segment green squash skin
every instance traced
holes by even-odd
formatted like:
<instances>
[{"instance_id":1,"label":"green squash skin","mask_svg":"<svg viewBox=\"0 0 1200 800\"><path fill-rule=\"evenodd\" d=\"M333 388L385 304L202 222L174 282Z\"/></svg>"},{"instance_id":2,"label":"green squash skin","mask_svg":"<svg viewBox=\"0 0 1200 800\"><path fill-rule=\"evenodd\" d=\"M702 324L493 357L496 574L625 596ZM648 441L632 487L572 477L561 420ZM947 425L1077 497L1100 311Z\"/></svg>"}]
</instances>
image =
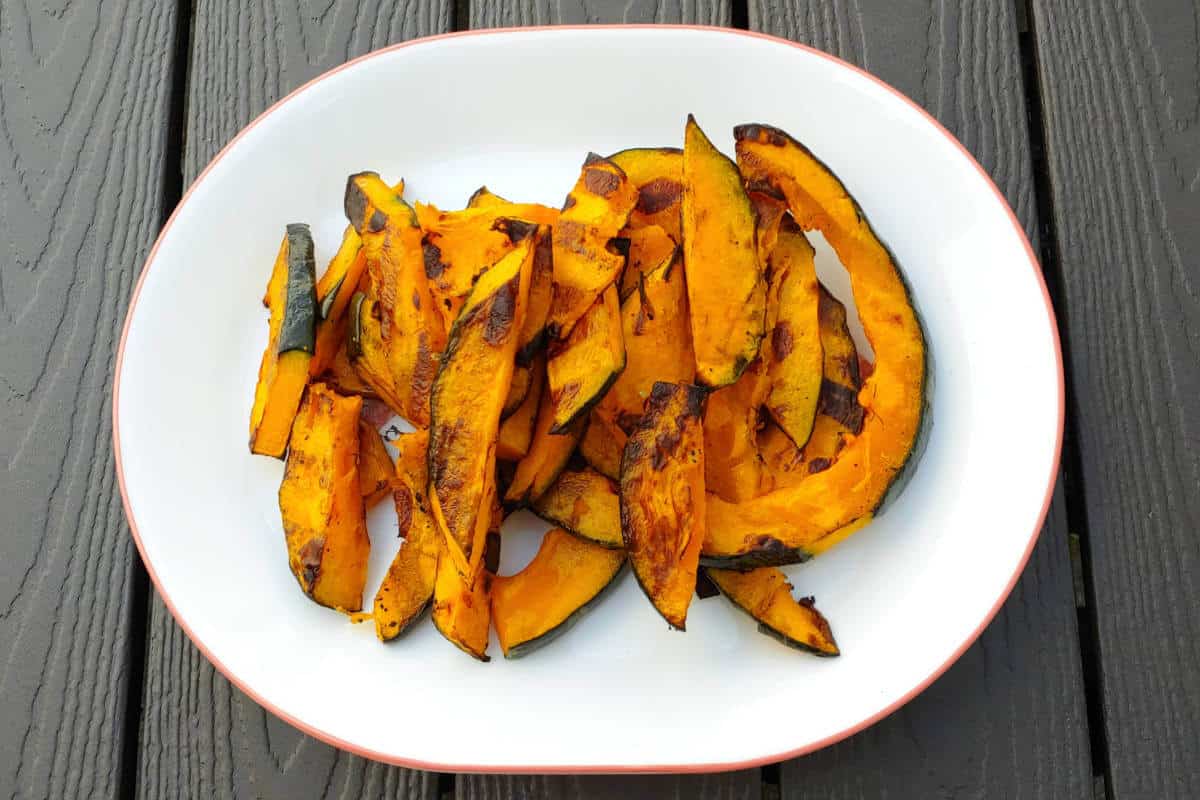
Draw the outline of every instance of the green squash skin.
<instances>
[{"instance_id":1,"label":"green squash skin","mask_svg":"<svg viewBox=\"0 0 1200 800\"><path fill-rule=\"evenodd\" d=\"M336 281L327 294L320 302L319 312L321 321L328 319L338 295L345 281L345 274Z\"/></svg>"},{"instance_id":2,"label":"green squash skin","mask_svg":"<svg viewBox=\"0 0 1200 800\"><path fill-rule=\"evenodd\" d=\"M279 354L295 350L311 353L315 350L317 311L315 264L313 242L309 226L300 222L287 225L287 278L283 316L277 348Z\"/></svg>"},{"instance_id":3,"label":"green squash skin","mask_svg":"<svg viewBox=\"0 0 1200 800\"><path fill-rule=\"evenodd\" d=\"M700 566L745 572L764 567L781 567L805 562L812 558L812 554L802 548L797 547L793 548L772 537L762 536L759 541L759 546L741 553L725 556L707 556L701 553Z\"/></svg>"},{"instance_id":4,"label":"green squash skin","mask_svg":"<svg viewBox=\"0 0 1200 800\"><path fill-rule=\"evenodd\" d=\"M512 647L504 655L506 659L511 660L521 658L550 643L567 632L588 612L608 596L619 583L624 574L630 570L626 559L616 571L611 579L593 596L574 611L560 624L548 631L535 638Z\"/></svg>"},{"instance_id":5,"label":"green squash skin","mask_svg":"<svg viewBox=\"0 0 1200 800\"><path fill-rule=\"evenodd\" d=\"M366 298L365 294L359 291L352 296L349 306L349 312L347 322L347 356L352 363L362 356L362 334L361 313L363 304Z\"/></svg>"},{"instance_id":6,"label":"green squash skin","mask_svg":"<svg viewBox=\"0 0 1200 800\"><path fill-rule=\"evenodd\" d=\"M587 418L592 410L604 397L623 372L627 362L627 357L618 368L612 371L607 379L588 401L581 405L569 419L561 424L556 424L551 427L549 433L556 435L569 434L572 427Z\"/></svg>"}]
</instances>

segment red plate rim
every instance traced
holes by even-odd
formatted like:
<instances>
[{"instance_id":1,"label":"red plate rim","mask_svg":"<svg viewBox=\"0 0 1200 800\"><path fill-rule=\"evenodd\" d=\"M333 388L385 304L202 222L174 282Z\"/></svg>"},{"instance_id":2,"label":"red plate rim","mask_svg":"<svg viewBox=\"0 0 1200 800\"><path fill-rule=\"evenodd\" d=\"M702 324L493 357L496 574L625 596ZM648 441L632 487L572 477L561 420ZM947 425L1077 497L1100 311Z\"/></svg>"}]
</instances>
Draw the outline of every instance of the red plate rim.
<instances>
[{"instance_id":1,"label":"red plate rim","mask_svg":"<svg viewBox=\"0 0 1200 800\"><path fill-rule=\"evenodd\" d=\"M962 143L931 115L903 93L863 69L815 48L768 34L702 25L634 24L513 27L449 33L405 41L359 56L310 80L270 106L226 144L189 187L162 228L146 260L131 297L117 352L113 391L113 438L115 467L123 506L138 552L154 586L177 623L210 663L230 682L264 708L301 731L325 743L366 758L398 766L431 771L508 774L523 773L559 774L566 773L700 773L751 768L802 756L838 742L861 731L901 708L935 681L976 641L998 612L1014 588L1033 551L1049 509L1060 464L1065 412L1063 359L1056 314L1038 261L1021 225L1002 193ZM233 674L195 635L178 612L149 561L128 498L123 471L119 415L118 411L125 347L131 323L146 276L153 265L158 249L194 190L203 182L211 170L248 132L288 102L316 84L352 66L387 53L414 46L458 38L524 32L597 30L685 30L749 38L793 47L819 57L870 80L912 108L951 143L977 171L1004 210L1027 255L1028 261L1041 290L1052 335L1056 363L1058 419L1055 448L1041 510L1019 563L1002 592L984 618L942 665L901 697L879 711L838 732L801 747L741 761L651 765L515 765L489 766L427 762L360 747L312 726L269 703Z\"/></svg>"}]
</instances>

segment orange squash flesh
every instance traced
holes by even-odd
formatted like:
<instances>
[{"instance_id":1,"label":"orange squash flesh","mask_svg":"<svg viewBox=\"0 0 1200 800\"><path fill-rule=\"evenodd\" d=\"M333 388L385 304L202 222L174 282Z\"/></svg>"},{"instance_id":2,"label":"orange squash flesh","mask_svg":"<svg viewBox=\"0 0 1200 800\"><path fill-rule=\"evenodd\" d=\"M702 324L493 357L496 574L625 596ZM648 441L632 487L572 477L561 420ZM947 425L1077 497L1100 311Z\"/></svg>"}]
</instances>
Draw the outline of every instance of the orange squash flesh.
<instances>
[{"instance_id":1,"label":"orange squash flesh","mask_svg":"<svg viewBox=\"0 0 1200 800\"><path fill-rule=\"evenodd\" d=\"M395 468L378 431L364 419L359 420L359 450L358 471L361 493L367 508L370 508L391 493L396 474Z\"/></svg>"},{"instance_id":2,"label":"orange squash flesh","mask_svg":"<svg viewBox=\"0 0 1200 800\"><path fill-rule=\"evenodd\" d=\"M550 399L554 406L553 433L567 431L579 421L585 420L588 413L605 395L626 367L627 360L622 330L621 310L616 285L610 285L576 324L567 339L552 342L548 349L547 372Z\"/></svg>"},{"instance_id":3,"label":"orange squash flesh","mask_svg":"<svg viewBox=\"0 0 1200 800\"><path fill-rule=\"evenodd\" d=\"M505 505L511 507L523 506L537 500L554 482L565 467L581 438L588 421L585 417L572 424L565 433L557 434L550 432L554 425L555 406L548 390L543 388L532 438L527 454L517 463L512 480L507 489L504 498Z\"/></svg>"},{"instance_id":4,"label":"orange squash flesh","mask_svg":"<svg viewBox=\"0 0 1200 800\"><path fill-rule=\"evenodd\" d=\"M544 359L539 355L529 369L530 385L520 406L511 414L501 422L497 439L496 456L498 460L516 462L523 458L529 451L533 438L537 414L545 383L544 368Z\"/></svg>"},{"instance_id":5,"label":"orange squash flesh","mask_svg":"<svg viewBox=\"0 0 1200 800\"><path fill-rule=\"evenodd\" d=\"M637 193L637 201L629 219L629 227L635 229L656 226L661 228L677 243L681 241L680 219L682 195L683 151L676 148L633 148L613 154L609 159L623 170Z\"/></svg>"},{"instance_id":6,"label":"orange squash flesh","mask_svg":"<svg viewBox=\"0 0 1200 800\"><path fill-rule=\"evenodd\" d=\"M579 443L579 453L592 468L614 481L619 479L621 457L628 436L614 423L600 415L593 409L585 432Z\"/></svg>"},{"instance_id":7,"label":"orange squash flesh","mask_svg":"<svg viewBox=\"0 0 1200 800\"><path fill-rule=\"evenodd\" d=\"M603 291L617 279L625 265L627 252L612 241L625 225L636 200L636 193L622 170L610 161L594 154L589 154L574 187L568 195L553 231L553 296L548 322L556 338L565 339L579 320L595 303Z\"/></svg>"},{"instance_id":8,"label":"orange squash flesh","mask_svg":"<svg viewBox=\"0 0 1200 800\"><path fill-rule=\"evenodd\" d=\"M837 178L806 149L782 132L759 124L735 129L739 166L748 181L768 183L786 195L792 214L803 229L820 229L848 271L859 316L876 357L873 373L866 379L858 399L866 412L861 433L848 442L832 465L797 484L736 505L711 496L708 503L709 538L705 545L706 556L725 561L768 551L797 557L816 548L821 539L876 510L913 451L921 424L924 405L925 345L922 330L900 273L891 256L872 231L865 216Z\"/></svg>"},{"instance_id":9,"label":"orange squash flesh","mask_svg":"<svg viewBox=\"0 0 1200 800\"><path fill-rule=\"evenodd\" d=\"M351 226L347 226L339 249L317 283L316 290L320 318L317 324L315 353L310 364L310 375L316 378L330 367L342 346L345 334L345 312L362 276L365 271L366 259L361 247L361 238Z\"/></svg>"},{"instance_id":10,"label":"orange squash flesh","mask_svg":"<svg viewBox=\"0 0 1200 800\"><path fill-rule=\"evenodd\" d=\"M621 550L624 546L621 529L618 489L616 483L595 470L564 470L553 485L531 505L531 509L540 517L593 544Z\"/></svg>"},{"instance_id":11,"label":"orange squash flesh","mask_svg":"<svg viewBox=\"0 0 1200 800\"><path fill-rule=\"evenodd\" d=\"M715 389L735 382L757 354L765 331L767 285L757 251L756 236L757 217L734 164L713 146L691 116L686 126L683 162L682 244L698 383Z\"/></svg>"},{"instance_id":12,"label":"orange squash flesh","mask_svg":"<svg viewBox=\"0 0 1200 800\"><path fill-rule=\"evenodd\" d=\"M836 656L840 654L829 624L816 608L810 598L796 600L792 593L793 589L785 574L776 568L768 567L745 572L714 569L707 570L708 576L733 604L759 622L759 631L791 647L804 650L820 656Z\"/></svg>"},{"instance_id":13,"label":"orange squash flesh","mask_svg":"<svg viewBox=\"0 0 1200 800\"><path fill-rule=\"evenodd\" d=\"M596 407L596 412L627 432L641 415L645 402L655 382L690 383L696 375L687 307L687 295L680 255L677 250L672 250L657 267L640 279L638 290L621 305L621 321L626 359L625 368Z\"/></svg>"},{"instance_id":14,"label":"orange squash flesh","mask_svg":"<svg viewBox=\"0 0 1200 800\"><path fill-rule=\"evenodd\" d=\"M501 541L499 532L502 516L495 506L490 514L484 515L489 521L485 543L480 550L486 550L486 557L481 564L480 573L472 584L465 580L454 565L443 536L435 581L432 617L435 627L445 638L461 650L476 659L485 662L491 659L486 653L491 625L490 596L499 559Z\"/></svg>"},{"instance_id":15,"label":"orange squash flesh","mask_svg":"<svg viewBox=\"0 0 1200 800\"><path fill-rule=\"evenodd\" d=\"M533 240L529 237L479 278L453 327L432 391L429 455L429 491L432 511L446 539L448 551L464 577L473 580L480 553L476 548L487 527L477 524L481 517L486 524L488 506L484 503L487 482L494 479L495 452L501 411L511 380L514 358L526 305L532 268Z\"/></svg>"},{"instance_id":16,"label":"orange squash flesh","mask_svg":"<svg viewBox=\"0 0 1200 800\"><path fill-rule=\"evenodd\" d=\"M688 609L695 588L698 560L705 535L704 447L701 425L705 390L693 385L660 383L654 386L641 419L629 438L622 457L620 488L620 511L622 536L637 580L656 609L672 627L684 631Z\"/></svg>"},{"instance_id":17,"label":"orange squash flesh","mask_svg":"<svg viewBox=\"0 0 1200 800\"><path fill-rule=\"evenodd\" d=\"M759 408L765 400L769 386L763 366L757 359L733 384L712 392L708 399L704 416L705 472L707 490L732 502L747 500L758 495L763 477L763 462L760 455L756 436L759 422Z\"/></svg>"},{"instance_id":18,"label":"orange squash flesh","mask_svg":"<svg viewBox=\"0 0 1200 800\"><path fill-rule=\"evenodd\" d=\"M359 173L348 178L345 203L348 216L362 238L368 278L367 293L376 300L380 318L380 331L394 388L402 407L394 409L417 428L429 425L429 390L438 367L438 355L446 348L447 338L425 274L420 230L414 210L374 173Z\"/></svg>"},{"instance_id":19,"label":"orange squash flesh","mask_svg":"<svg viewBox=\"0 0 1200 800\"><path fill-rule=\"evenodd\" d=\"M598 600L615 581L625 561L624 553L587 543L559 529L552 529L545 534L538 552L522 571L511 576L500 576L493 581L491 593L491 613L505 658L518 658L544 646L571 628Z\"/></svg>"},{"instance_id":20,"label":"orange squash flesh","mask_svg":"<svg viewBox=\"0 0 1200 800\"><path fill-rule=\"evenodd\" d=\"M342 337L341 343L331 362L326 369L315 380L327 383L341 394L362 396L366 398L378 399L378 395L372 387L365 382L351 363L348 355L346 337Z\"/></svg>"},{"instance_id":21,"label":"orange squash flesh","mask_svg":"<svg viewBox=\"0 0 1200 800\"><path fill-rule=\"evenodd\" d=\"M639 228L625 228L620 235L629 241L629 253L628 262L621 278L620 291L620 300L624 303L638 288L644 275L660 267L678 247L674 240L660 227L654 224Z\"/></svg>"},{"instance_id":22,"label":"orange squash flesh","mask_svg":"<svg viewBox=\"0 0 1200 800\"><path fill-rule=\"evenodd\" d=\"M358 426L362 402L360 397L341 397L321 383L310 385L296 415L290 450L278 496L291 570L304 593L320 605L346 612L355 612L361 609L370 547L358 474L359 441Z\"/></svg>"},{"instance_id":23,"label":"orange squash flesh","mask_svg":"<svg viewBox=\"0 0 1200 800\"><path fill-rule=\"evenodd\" d=\"M400 435L395 443L399 451L396 467L397 479L393 495L399 526L399 535L404 539L375 596L373 614L377 636L382 641L389 641L400 635L428 609L433 597L441 540L441 535L431 515L426 494L427 472L426 466L428 433L424 429Z\"/></svg>"},{"instance_id":24,"label":"orange squash flesh","mask_svg":"<svg viewBox=\"0 0 1200 800\"><path fill-rule=\"evenodd\" d=\"M395 413L404 416L403 411L408 405L408 400L396 386L389 362L385 343L382 336L382 312L377 301L368 297L361 291L352 296L347 322L346 352L349 363L364 384Z\"/></svg>"},{"instance_id":25,"label":"orange squash flesh","mask_svg":"<svg viewBox=\"0 0 1200 800\"><path fill-rule=\"evenodd\" d=\"M763 348L769 388L764 404L777 423L798 446L803 446L811 434L822 382L823 352L819 328L819 285L816 277L813 249L791 217L785 217L770 257L771 290L777 297L769 337Z\"/></svg>"},{"instance_id":26,"label":"orange squash flesh","mask_svg":"<svg viewBox=\"0 0 1200 800\"><path fill-rule=\"evenodd\" d=\"M307 225L288 225L269 280L266 294L269 311L268 341L261 360L251 413L249 446L252 453L283 458L304 389L308 382L314 344L316 315L315 274L312 239Z\"/></svg>"}]
</instances>

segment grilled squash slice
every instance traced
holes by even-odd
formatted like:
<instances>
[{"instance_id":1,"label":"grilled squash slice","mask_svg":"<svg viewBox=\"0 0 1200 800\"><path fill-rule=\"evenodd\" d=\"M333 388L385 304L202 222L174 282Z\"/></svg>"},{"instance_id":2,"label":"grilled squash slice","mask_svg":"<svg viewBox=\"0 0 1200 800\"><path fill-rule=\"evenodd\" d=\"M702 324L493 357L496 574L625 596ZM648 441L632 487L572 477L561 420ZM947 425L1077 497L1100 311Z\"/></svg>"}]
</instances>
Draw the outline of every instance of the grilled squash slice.
<instances>
[{"instance_id":1,"label":"grilled squash slice","mask_svg":"<svg viewBox=\"0 0 1200 800\"><path fill-rule=\"evenodd\" d=\"M637 291L644 275L660 267L671 256L678 246L674 240L657 224L638 228L627 227L620 235L629 241L629 253L628 262L622 275L620 287L620 300L624 303L628 297Z\"/></svg>"},{"instance_id":2,"label":"grilled squash slice","mask_svg":"<svg viewBox=\"0 0 1200 800\"><path fill-rule=\"evenodd\" d=\"M811 598L794 599L789 579L779 569L768 567L745 572L711 569L707 570L708 576L733 604L759 622L759 631L791 647L808 651L820 656L836 656L840 654L828 622L814 606Z\"/></svg>"},{"instance_id":3,"label":"grilled squash slice","mask_svg":"<svg viewBox=\"0 0 1200 800\"><path fill-rule=\"evenodd\" d=\"M621 529L618 487L613 481L593 469L565 470L550 488L531 504L531 509L543 519L590 543L613 549L620 549L624 547Z\"/></svg>"},{"instance_id":4,"label":"grilled squash slice","mask_svg":"<svg viewBox=\"0 0 1200 800\"><path fill-rule=\"evenodd\" d=\"M502 518L492 496L493 510L490 516L489 530L483 549L487 551L480 572L473 584L464 579L453 564L443 537L435 582L432 618L435 626L444 637L464 652L483 662L490 661L487 650L491 620L490 599L492 585L499 561L501 541L499 531Z\"/></svg>"},{"instance_id":5,"label":"grilled squash slice","mask_svg":"<svg viewBox=\"0 0 1200 800\"><path fill-rule=\"evenodd\" d=\"M365 519L365 510L358 477L359 435L358 427L362 398L340 396L321 383L310 385L295 417L289 453L278 497L291 569L303 592L320 605L346 612L357 612L361 608L370 548Z\"/></svg>"},{"instance_id":6,"label":"grilled squash slice","mask_svg":"<svg viewBox=\"0 0 1200 800\"><path fill-rule=\"evenodd\" d=\"M547 372L550 398L554 408L552 433L562 433L586 418L589 411L602 399L625 368L627 363L617 286L610 285L576 324L567 339L552 342L548 349Z\"/></svg>"},{"instance_id":7,"label":"grilled squash slice","mask_svg":"<svg viewBox=\"0 0 1200 800\"><path fill-rule=\"evenodd\" d=\"M555 406L548 390L543 389L532 439L527 452L516 465L512 480L505 493L504 502L507 507L520 507L536 501L554 482L567 464L582 436L588 421L586 417L574 422L563 434L552 433L555 416Z\"/></svg>"},{"instance_id":8,"label":"grilled squash slice","mask_svg":"<svg viewBox=\"0 0 1200 800\"><path fill-rule=\"evenodd\" d=\"M528 370L530 384L520 405L508 416L500 424L497 440L496 458L500 460L514 462L521 460L529 451L533 439L539 406L545 386L544 358L538 355ZM514 382L517 373L514 367Z\"/></svg>"},{"instance_id":9,"label":"grilled squash slice","mask_svg":"<svg viewBox=\"0 0 1200 800\"><path fill-rule=\"evenodd\" d=\"M613 154L609 159L624 171L637 193L636 204L629 218L629 227L635 229L656 226L661 228L677 243L681 241L680 224L682 193L683 151L676 148L633 148Z\"/></svg>"},{"instance_id":10,"label":"grilled squash slice","mask_svg":"<svg viewBox=\"0 0 1200 800\"><path fill-rule=\"evenodd\" d=\"M579 453L589 466L614 481L619 480L621 456L628 436L613 422L600 415L593 408L587 427L579 444Z\"/></svg>"},{"instance_id":11,"label":"grilled squash slice","mask_svg":"<svg viewBox=\"0 0 1200 800\"><path fill-rule=\"evenodd\" d=\"M395 468L379 433L372 425L360 418L359 423L359 439L358 474L361 492L368 509L390 494L396 475Z\"/></svg>"}]
</instances>

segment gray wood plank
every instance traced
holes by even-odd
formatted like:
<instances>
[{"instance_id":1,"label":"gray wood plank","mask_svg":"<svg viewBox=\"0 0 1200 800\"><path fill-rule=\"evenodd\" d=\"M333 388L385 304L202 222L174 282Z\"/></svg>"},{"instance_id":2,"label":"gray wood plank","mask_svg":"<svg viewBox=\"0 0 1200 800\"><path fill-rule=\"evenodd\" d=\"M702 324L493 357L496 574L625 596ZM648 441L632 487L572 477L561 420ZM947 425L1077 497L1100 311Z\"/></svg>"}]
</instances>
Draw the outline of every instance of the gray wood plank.
<instances>
[{"instance_id":1,"label":"gray wood plank","mask_svg":"<svg viewBox=\"0 0 1200 800\"><path fill-rule=\"evenodd\" d=\"M305 735L267 713L213 670L174 622L156 595L149 622L138 788L140 797L432 798L437 794L437 775L385 766L338 750ZM444 0L411 0L393 3L352 0L301 2L297 0L200 0L195 5L185 127L184 182L189 184L222 146L269 104L314 76L350 58L397 41L450 30L452 5Z\"/></svg>"},{"instance_id":2,"label":"gray wood plank","mask_svg":"<svg viewBox=\"0 0 1200 800\"><path fill-rule=\"evenodd\" d=\"M115 797L120 791L129 676L134 550L117 493L111 443L111 382L114 358L129 295L161 222L175 15L173 5L144 0L69 5L29 0L0 5L0 312L0 692L0 793L7 797Z\"/></svg>"},{"instance_id":3,"label":"gray wood plank","mask_svg":"<svg viewBox=\"0 0 1200 800\"><path fill-rule=\"evenodd\" d=\"M1087 529L1084 545L1090 561L1100 660L1102 706L1113 799L1200 797L1200 537L1200 402L1200 268L1195 257L1200 250L1200 8L1193 2L1085 1L1034 4L1034 27L1044 103L1048 159L1064 293Z\"/></svg>"},{"instance_id":4,"label":"gray wood plank","mask_svg":"<svg viewBox=\"0 0 1200 800\"><path fill-rule=\"evenodd\" d=\"M646 797L715 800L753 799L761 796L761 783L758 769L705 776L690 775L618 776L491 776L464 775L457 778L457 796L463 800L595 800ZM472 0L470 12L471 28L552 24L641 22L728 25L732 22L730 0L562 0Z\"/></svg>"},{"instance_id":5,"label":"gray wood plank","mask_svg":"<svg viewBox=\"0 0 1200 800\"><path fill-rule=\"evenodd\" d=\"M818 753L782 765L782 795L789 798L970 797L1090 797L1092 781L1063 498L1060 490L1029 566L1007 604L980 639L939 681L900 711L865 732ZM1014 6L989 0L951 3L881 0L749 0L750 27L818 47L864 67L908 94L956 134L994 178L1036 244L1037 224Z\"/></svg>"}]
</instances>

